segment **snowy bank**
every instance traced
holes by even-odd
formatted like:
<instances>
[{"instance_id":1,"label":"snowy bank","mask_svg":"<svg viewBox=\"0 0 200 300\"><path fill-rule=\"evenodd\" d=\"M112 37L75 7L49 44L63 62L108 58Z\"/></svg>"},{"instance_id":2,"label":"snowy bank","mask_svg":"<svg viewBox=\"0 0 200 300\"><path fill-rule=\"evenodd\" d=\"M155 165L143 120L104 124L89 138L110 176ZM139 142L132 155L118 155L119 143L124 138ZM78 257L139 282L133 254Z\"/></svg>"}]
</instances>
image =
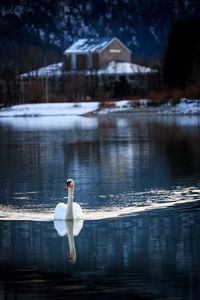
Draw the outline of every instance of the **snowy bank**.
<instances>
[{"instance_id":1,"label":"snowy bank","mask_svg":"<svg viewBox=\"0 0 200 300\"><path fill-rule=\"evenodd\" d=\"M165 104L157 106L152 106L151 104L151 100L147 99L142 99L140 100L125 100L117 102L113 102L113 104L111 107L107 107L103 108L99 111L97 113L101 115L116 113L124 112L141 114L142 113L148 114L167 115L200 115L200 100L197 100L181 99L179 104L173 105L169 102Z\"/></svg>"},{"instance_id":2,"label":"snowy bank","mask_svg":"<svg viewBox=\"0 0 200 300\"><path fill-rule=\"evenodd\" d=\"M168 104L168 109L166 105L164 106L160 112L162 114L176 114L191 115L200 114L200 100L180 99L180 103L179 103L174 106Z\"/></svg>"},{"instance_id":3,"label":"snowy bank","mask_svg":"<svg viewBox=\"0 0 200 300\"><path fill-rule=\"evenodd\" d=\"M177 104L173 106L170 102L163 105L157 106L151 106L151 100L145 99L140 100L127 100L103 102L90 102L68 103L52 103L32 104L16 105L9 108L5 108L0 110L0 117L26 117L49 116L78 116L90 113L93 113L97 115L103 115L115 113L134 113L139 114L144 113L144 114L167 115L200 115L200 100L195 100L183 99Z\"/></svg>"},{"instance_id":4,"label":"snowy bank","mask_svg":"<svg viewBox=\"0 0 200 300\"><path fill-rule=\"evenodd\" d=\"M54 116L63 115L61 116L68 115L83 115L94 111L98 109L100 103L96 102L80 102L78 103L49 103L33 104L15 105L9 108L5 108L1 110L0 111L0 117L20 117L41 116Z\"/></svg>"}]
</instances>

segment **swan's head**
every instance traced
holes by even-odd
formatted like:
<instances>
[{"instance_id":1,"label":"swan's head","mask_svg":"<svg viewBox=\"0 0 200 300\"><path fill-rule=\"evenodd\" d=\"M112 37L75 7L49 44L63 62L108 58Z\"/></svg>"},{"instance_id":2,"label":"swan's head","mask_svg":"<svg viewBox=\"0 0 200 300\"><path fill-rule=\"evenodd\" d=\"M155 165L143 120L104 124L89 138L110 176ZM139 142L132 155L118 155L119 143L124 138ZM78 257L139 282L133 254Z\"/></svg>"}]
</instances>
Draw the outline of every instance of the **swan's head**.
<instances>
[{"instance_id":1,"label":"swan's head","mask_svg":"<svg viewBox=\"0 0 200 300\"><path fill-rule=\"evenodd\" d=\"M74 187L75 184L73 179L67 179L65 189L66 190L71 187Z\"/></svg>"}]
</instances>

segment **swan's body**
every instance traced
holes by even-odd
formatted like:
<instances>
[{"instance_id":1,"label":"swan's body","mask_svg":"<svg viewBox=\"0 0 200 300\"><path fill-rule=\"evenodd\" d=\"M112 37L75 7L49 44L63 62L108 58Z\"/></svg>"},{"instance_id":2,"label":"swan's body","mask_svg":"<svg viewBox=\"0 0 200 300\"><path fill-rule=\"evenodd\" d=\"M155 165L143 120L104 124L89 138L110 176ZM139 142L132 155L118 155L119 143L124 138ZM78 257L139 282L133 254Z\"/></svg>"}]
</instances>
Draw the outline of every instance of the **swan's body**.
<instances>
[{"instance_id":1,"label":"swan's body","mask_svg":"<svg viewBox=\"0 0 200 300\"><path fill-rule=\"evenodd\" d=\"M82 210L79 204L75 202L72 202L72 208L69 204L69 199L67 204L63 203L58 203L55 209L54 214L54 220L72 220L83 219L83 215Z\"/></svg>"},{"instance_id":2,"label":"swan's body","mask_svg":"<svg viewBox=\"0 0 200 300\"><path fill-rule=\"evenodd\" d=\"M67 204L63 203L58 203L55 209L54 214L54 220L72 220L83 219L83 213L81 208L79 204L74 202L73 203L74 195L74 182L72 179L68 179L66 185L65 189L68 189L68 202Z\"/></svg>"}]
</instances>

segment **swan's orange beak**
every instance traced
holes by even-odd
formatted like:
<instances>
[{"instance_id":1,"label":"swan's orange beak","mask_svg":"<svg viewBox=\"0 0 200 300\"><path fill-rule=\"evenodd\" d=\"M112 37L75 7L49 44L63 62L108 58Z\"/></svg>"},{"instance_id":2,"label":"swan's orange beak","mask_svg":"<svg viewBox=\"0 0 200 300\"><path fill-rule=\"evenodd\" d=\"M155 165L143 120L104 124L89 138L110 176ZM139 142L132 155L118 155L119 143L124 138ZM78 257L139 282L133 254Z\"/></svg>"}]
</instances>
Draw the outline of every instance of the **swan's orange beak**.
<instances>
[{"instance_id":1,"label":"swan's orange beak","mask_svg":"<svg viewBox=\"0 0 200 300\"><path fill-rule=\"evenodd\" d=\"M70 187L70 183L67 183L65 187L65 191L66 190Z\"/></svg>"}]
</instances>

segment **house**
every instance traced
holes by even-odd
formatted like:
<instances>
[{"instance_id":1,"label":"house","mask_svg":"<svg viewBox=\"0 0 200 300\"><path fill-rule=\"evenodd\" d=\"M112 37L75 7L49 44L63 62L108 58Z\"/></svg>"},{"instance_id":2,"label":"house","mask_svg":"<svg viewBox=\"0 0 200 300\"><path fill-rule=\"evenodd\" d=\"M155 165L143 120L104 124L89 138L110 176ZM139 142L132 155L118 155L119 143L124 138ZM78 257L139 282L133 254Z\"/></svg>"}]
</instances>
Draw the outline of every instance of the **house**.
<instances>
[{"instance_id":1,"label":"house","mask_svg":"<svg viewBox=\"0 0 200 300\"><path fill-rule=\"evenodd\" d=\"M131 52L116 36L111 38L102 38L80 39L78 40L67 49L64 52L64 71L71 71L94 70L98 70L106 65L111 61L124 62L131 62Z\"/></svg>"},{"instance_id":2,"label":"house","mask_svg":"<svg viewBox=\"0 0 200 300\"><path fill-rule=\"evenodd\" d=\"M32 91L36 90L34 86L41 86L42 93L46 95L46 99L50 98L53 99L77 99L83 101L86 99L96 99L132 96L138 94L144 95L148 89L154 88L158 81L158 72L149 68L131 63L131 52L117 37L111 38L79 39L63 52L63 59L61 62L46 66L20 75L24 87L32 84ZM32 81L37 81L33 86Z\"/></svg>"}]
</instances>

